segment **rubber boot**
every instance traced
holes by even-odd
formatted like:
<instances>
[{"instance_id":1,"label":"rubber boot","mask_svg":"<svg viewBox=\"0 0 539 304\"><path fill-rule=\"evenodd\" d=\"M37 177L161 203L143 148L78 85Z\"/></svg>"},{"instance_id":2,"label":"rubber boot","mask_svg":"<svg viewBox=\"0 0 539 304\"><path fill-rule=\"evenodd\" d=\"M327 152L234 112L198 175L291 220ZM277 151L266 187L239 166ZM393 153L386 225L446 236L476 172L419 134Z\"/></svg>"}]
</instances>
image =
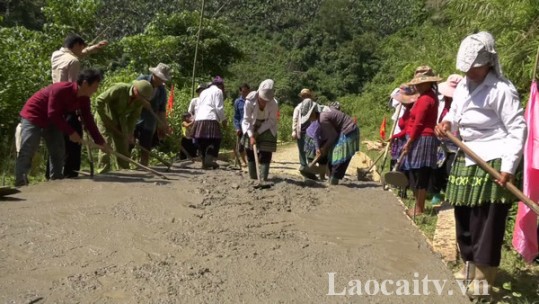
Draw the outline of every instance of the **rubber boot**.
<instances>
[{"instance_id":1,"label":"rubber boot","mask_svg":"<svg viewBox=\"0 0 539 304\"><path fill-rule=\"evenodd\" d=\"M338 179L332 176L332 177L329 178L329 184L332 185L338 185L339 181Z\"/></svg>"},{"instance_id":2,"label":"rubber boot","mask_svg":"<svg viewBox=\"0 0 539 304\"><path fill-rule=\"evenodd\" d=\"M247 163L248 167L249 177L252 179L257 180L256 163L254 162L249 162Z\"/></svg>"},{"instance_id":3,"label":"rubber boot","mask_svg":"<svg viewBox=\"0 0 539 304\"><path fill-rule=\"evenodd\" d=\"M325 165L320 165L319 172L320 180L325 181L323 180L327 180L326 179L327 166Z\"/></svg>"},{"instance_id":4,"label":"rubber boot","mask_svg":"<svg viewBox=\"0 0 539 304\"><path fill-rule=\"evenodd\" d=\"M260 165L260 170L261 177L265 182L266 180L267 182L269 173L270 165L269 163L263 163L261 164Z\"/></svg>"}]
</instances>

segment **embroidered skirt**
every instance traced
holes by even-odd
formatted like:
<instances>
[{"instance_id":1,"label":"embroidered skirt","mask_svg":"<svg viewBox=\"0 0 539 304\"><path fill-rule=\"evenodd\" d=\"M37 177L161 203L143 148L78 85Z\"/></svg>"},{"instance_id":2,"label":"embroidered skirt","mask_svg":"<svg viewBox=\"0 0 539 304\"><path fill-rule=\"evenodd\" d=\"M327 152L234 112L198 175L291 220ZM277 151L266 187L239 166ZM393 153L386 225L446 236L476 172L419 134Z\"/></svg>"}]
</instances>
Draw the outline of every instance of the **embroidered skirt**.
<instances>
[{"instance_id":1,"label":"embroidered skirt","mask_svg":"<svg viewBox=\"0 0 539 304\"><path fill-rule=\"evenodd\" d=\"M411 148L405 158L403 162L402 170L406 170L417 169L425 167L437 168L437 149L439 142L437 138L433 136L421 136L416 140L414 141Z\"/></svg>"},{"instance_id":2,"label":"embroidered skirt","mask_svg":"<svg viewBox=\"0 0 539 304\"><path fill-rule=\"evenodd\" d=\"M215 120L200 120L195 122L192 127L193 129L193 138L205 138L207 139L222 138L221 127L220 123Z\"/></svg>"},{"instance_id":3,"label":"embroidered skirt","mask_svg":"<svg viewBox=\"0 0 539 304\"><path fill-rule=\"evenodd\" d=\"M357 127L355 130L347 134L341 134L337 142L330 153L330 165L336 165L344 163L350 160L357 151L359 151L359 130Z\"/></svg>"},{"instance_id":4,"label":"embroidered skirt","mask_svg":"<svg viewBox=\"0 0 539 304\"><path fill-rule=\"evenodd\" d=\"M393 160L397 160L400 155L400 154L402 151L402 149L406 142L407 141L405 137L400 137L402 138L396 138L392 140L391 145L391 157Z\"/></svg>"},{"instance_id":5,"label":"embroidered skirt","mask_svg":"<svg viewBox=\"0 0 539 304\"><path fill-rule=\"evenodd\" d=\"M499 186L489 174L477 165L465 166L465 157L463 152L459 152L452 167L451 173L449 177L446 192L446 199L452 206L464 206L473 207L480 206L487 203L512 203L519 200L506 189ZM501 169L501 159L495 159L487 162L491 166L498 171ZM517 171L515 185L520 186L522 181L522 172L521 167Z\"/></svg>"},{"instance_id":6,"label":"embroidered skirt","mask_svg":"<svg viewBox=\"0 0 539 304\"><path fill-rule=\"evenodd\" d=\"M256 139L257 147L258 151L267 152L276 152L277 148L277 137L272 134L270 130L267 130L257 136ZM246 132L239 143L247 149L252 150L252 146L250 145L250 141L249 137Z\"/></svg>"}]
</instances>

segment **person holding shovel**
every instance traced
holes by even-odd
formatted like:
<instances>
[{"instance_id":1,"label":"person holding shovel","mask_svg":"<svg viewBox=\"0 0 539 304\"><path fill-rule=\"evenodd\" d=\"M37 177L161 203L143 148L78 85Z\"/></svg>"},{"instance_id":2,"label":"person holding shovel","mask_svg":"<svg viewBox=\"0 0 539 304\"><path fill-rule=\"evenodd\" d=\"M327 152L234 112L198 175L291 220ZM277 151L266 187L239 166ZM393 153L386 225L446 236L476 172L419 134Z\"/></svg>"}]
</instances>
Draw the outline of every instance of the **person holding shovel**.
<instances>
[{"instance_id":1,"label":"person holding shovel","mask_svg":"<svg viewBox=\"0 0 539 304\"><path fill-rule=\"evenodd\" d=\"M117 83L98 96L96 100L96 109L98 120L98 125L106 141L109 145L113 145L115 151L125 156L129 157L129 145L134 143L134 131L136 123L140 116L143 107L150 107L149 101L152 97L153 93L153 87L147 80L136 80L132 84L126 83ZM100 152L98 160L98 173L108 172L112 169L109 155L105 153ZM129 163L123 159L117 158L118 168L129 169Z\"/></svg>"},{"instance_id":2,"label":"person holding shovel","mask_svg":"<svg viewBox=\"0 0 539 304\"><path fill-rule=\"evenodd\" d=\"M82 119L95 142L104 151L109 151L110 149L99 132L92 115L90 98L97 90L103 76L99 70L89 69L79 74L77 82L59 82L48 86L35 93L25 104L20 113L21 119L21 137L20 150L17 157L15 172L15 186L20 187L28 184L27 175L31 166L32 159L39 146L42 136L45 140L50 160L50 179L63 179L63 169L65 152L64 135L68 136L71 141L78 144L82 143L81 135L65 121L64 116L68 113L79 111Z\"/></svg>"},{"instance_id":3,"label":"person holding shovel","mask_svg":"<svg viewBox=\"0 0 539 304\"><path fill-rule=\"evenodd\" d=\"M243 136L243 132L241 126L244 114L245 99L250 92L250 88L247 83L243 83L239 88L240 95L234 102L234 125L236 132L237 142L235 149L237 149L236 153L239 153L243 165L247 165L247 162L245 158L245 150L244 146L240 145L239 146L239 142Z\"/></svg>"},{"instance_id":4,"label":"person holding shovel","mask_svg":"<svg viewBox=\"0 0 539 304\"><path fill-rule=\"evenodd\" d=\"M274 97L275 96L274 81L271 79L266 79L259 84L258 90L247 94L242 123L242 131L244 134L241 142L246 149L249 175L251 179L257 179L257 170L260 170L261 179L265 181L268 179L269 171L273 152L276 152L277 144L277 121L278 105ZM255 153L259 154L260 163L258 169L256 161Z\"/></svg>"},{"instance_id":5,"label":"person holding shovel","mask_svg":"<svg viewBox=\"0 0 539 304\"><path fill-rule=\"evenodd\" d=\"M527 129L517 91L511 82L503 77L494 38L490 33L481 32L467 36L462 42L457 55L456 68L466 74L454 91L451 108L440 124L436 125L436 136L444 137L449 132L457 131L469 149L502 174L498 180L494 180L470 158L461 151L458 152L448 180L446 199L454 208L457 239L461 257L467 266L454 275L459 279L472 280L470 291L478 286L482 288L486 282L489 286L494 283L497 268L501 260L501 252L508 213L512 205L518 199L505 188L506 182L520 176L519 171Z\"/></svg>"},{"instance_id":6,"label":"person holding shovel","mask_svg":"<svg viewBox=\"0 0 539 304\"><path fill-rule=\"evenodd\" d=\"M416 202L413 210L408 210L408 214L412 219L417 215L421 215L424 211L426 196L431 176L432 169L437 168L437 157L436 153L439 142L434 133L434 128L437 122L438 97L437 96L437 83L443 79L434 74L433 70L428 66L421 66L416 69L415 76L407 85L414 86L419 95L410 112L409 126L407 128L407 139L402 149L402 153L404 157L403 169L410 171L410 186L413 188Z\"/></svg>"},{"instance_id":7,"label":"person holding shovel","mask_svg":"<svg viewBox=\"0 0 539 304\"><path fill-rule=\"evenodd\" d=\"M168 126L166 122L166 116L167 94L165 86L165 83L171 79L171 71L169 66L160 62L156 67L150 67L149 70L152 74L139 76L136 80L145 80L151 83L153 90L153 94L149 102L150 102L151 108L149 109L143 108L139 119L136 125L134 137L139 141L140 146L144 148L144 149L140 151L140 164L147 166L149 162L149 155L148 151L152 150L154 136L157 130L161 134L166 134L168 131ZM156 113L158 117L154 117Z\"/></svg>"},{"instance_id":8,"label":"person holding shovel","mask_svg":"<svg viewBox=\"0 0 539 304\"><path fill-rule=\"evenodd\" d=\"M315 131L314 137L325 143L316 150L316 157L319 158L327 157L330 170L330 176L329 181L331 185L337 185L341 179L343 179L349 164L352 158L359 149L359 129L353 118L340 111L319 105L313 102L301 122L308 119L311 123L318 122L319 127Z\"/></svg>"}]
</instances>

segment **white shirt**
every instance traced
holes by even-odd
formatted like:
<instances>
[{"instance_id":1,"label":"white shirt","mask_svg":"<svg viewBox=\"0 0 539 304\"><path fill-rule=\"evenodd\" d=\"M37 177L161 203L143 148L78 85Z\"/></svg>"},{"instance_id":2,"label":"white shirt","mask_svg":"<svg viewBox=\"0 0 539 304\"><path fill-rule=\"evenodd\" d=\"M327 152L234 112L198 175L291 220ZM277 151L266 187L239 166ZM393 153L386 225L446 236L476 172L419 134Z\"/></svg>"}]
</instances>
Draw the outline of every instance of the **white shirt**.
<instances>
[{"instance_id":1,"label":"white shirt","mask_svg":"<svg viewBox=\"0 0 539 304\"><path fill-rule=\"evenodd\" d=\"M302 103L299 103L294 109L293 113L292 124L292 135L293 137L297 136L299 139L299 136L301 136L299 120L301 115L301 107ZM299 127L299 131L298 129Z\"/></svg>"},{"instance_id":2,"label":"white shirt","mask_svg":"<svg viewBox=\"0 0 539 304\"><path fill-rule=\"evenodd\" d=\"M398 125L398 121L404 114L406 109L402 105L398 100L392 99L392 105L395 109L394 113L391 118L393 121L394 127L394 131L392 135L400 133L401 131L400 127Z\"/></svg>"},{"instance_id":3,"label":"white shirt","mask_svg":"<svg viewBox=\"0 0 539 304\"><path fill-rule=\"evenodd\" d=\"M259 113L264 115L259 118L258 96L257 92L251 92L246 98L244 109L244 114L242 122L242 132L247 133L249 137L253 136L254 132L260 134L268 130L275 136L277 136L277 121L278 105L275 99L270 102L267 102L264 111ZM261 119L265 120L257 130L254 129L257 118Z\"/></svg>"},{"instance_id":4,"label":"white shirt","mask_svg":"<svg viewBox=\"0 0 539 304\"><path fill-rule=\"evenodd\" d=\"M52 82L54 83L66 81L71 82L76 82L80 71L80 63L79 58L72 53L69 49L63 47L58 50L54 52L51 57L51 62L52 70L51 68Z\"/></svg>"},{"instance_id":5,"label":"white shirt","mask_svg":"<svg viewBox=\"0 0 539 304\"><path fill-rule=\"evenodd\" d=\"M498 158L502 158L501 171L514 174L519 164L522 155L527 129L523 114L523 110L519 101L516 89L510 81L498 78L494 72L490 72L481 84L470 94L467 84L468 80L466 77L459 83L454 93L453 102L450 110L443 120L451 122L453 130L458 129L465 144L486 162ZM466 157L466 166L475 164L470 158Z\"/></svg>"},{"instance_id":6,"label":"white shirt","mask_svg":"<svg viewBox=\"0 0 539 304\"><path fill-rule=\"evenodd\" d=\"M199 98L197 97L193 98L192 98L188 107L188 113L190 113L194 118L197 109L197 105Z\"/></svg>"},{"instance_id":7,"label":"white shirt","mask_svg":"<svg viewBox=\"0 0 539 304\"><path fill-rule=\"evenodd\" d=\"M206 120L215 120L221 122L225 120L224 105L224 96L222 90L215 85L211 85L210 87L202 91L196 104L195 121Z\"/></svg>"}]
</instances>

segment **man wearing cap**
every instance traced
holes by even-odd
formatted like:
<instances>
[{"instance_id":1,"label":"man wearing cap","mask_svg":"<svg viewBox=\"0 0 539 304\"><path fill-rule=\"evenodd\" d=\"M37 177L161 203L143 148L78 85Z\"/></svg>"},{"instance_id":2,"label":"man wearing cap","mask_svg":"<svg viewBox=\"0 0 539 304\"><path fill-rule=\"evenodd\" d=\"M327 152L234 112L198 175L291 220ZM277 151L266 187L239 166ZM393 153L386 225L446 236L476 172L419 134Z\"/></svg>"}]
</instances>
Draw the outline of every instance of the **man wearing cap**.
<instances>
[{"instance_id":1,"label":"man wearing cap","mask_svg":"<svg viewBox=\"0 0 539 304\"><path fill-rule=\"evenodd\" d=\"M197 95L197 97L192 98L189 104L188 109L188 113L190 113L192 117L195 117L195 115L197 108L198 101L200 96L201 92L207 88L209 86L205 83L200 83L197 87L195 91Z\"/></svg>"},{"instance_id":2,"label":"man wearing cap","mask_svg":"<svg viewBox=\"0 0 539 304\"><path fill-rule=\"evenodd\" d=\"M195 113L194 135L195 141L199 148L202 159L202 167L205 169L211 168L215 169L219 166L214 161L218 156L222 137L221 124L226 127L226 119L224 109L224 81L220 76L216 76L209 87L202 92L197 103L197 109Z\"/></svg>"},{"instance_id":3,"label":"man wearing cap","mask_svg":"<svg viewBox=\"0 0 539 304\"><path fill-rule=\"evenodd\" d=\"M243 83L239 88L240 96L235 100L234 105L234 126L236 130L236 134L238 142L242 138L243 134L242 128L241 126L244 114L244 108L246 100L245 100L247 96L250 92L250 88L247 83ZM247 163L245 157L245 150L243 146L237 144L236 148L241 157L241 159L246 166Z\"/></svg>"},{"instance_id":4,"label":"man wearing cap","mask_svg":"<svg viewBox=\"0 0 539 304\"><path fill-rule=\"evenodd\" d=\"M139 144L144 148L150 151L153 145L153 141L156 130L163 134L167 131L168 127L166 124L166 110L167 94L165 86L165 82L171 80L170 67L164 63L160 63L155 67L148 68L152 74L139 76L136 80L145 80L151 83L153 90L153 94L150 101L151 109L143 108L139 120L136 125L134 136L139 140ZM147 166L149 162L149 153L143 150L142 149L140 163ZM157 114L159 121L157 119L153 114Z\"/></svg>"},{"instance_id":5,"label":"man wearing cap","mask_svg":"<svg viewBox=\"0 0 539 304\"><path fill-rule=\"evenodd\" d=\"M15 186L22 186L28 184L27 174L30 169L32 159L39 146L41 136L45 139L50 158L50 179L63 179L63 165L65 152L64 139L65 134L73 143L81 144L81 135L66 122L64 117L67 113L79 110L82 118L96 144L100 145L103 150L108 151L109 149L97 128L90 109L90 98L97 90L102 78L101 71L90 69L82 72L78 77L77 82L61 82L50 85L35 93L25 104L20 113L21 119L21 135L20 150L17 156L15 175Z\"/></svg>"},{"instance_id":6,"label":"man wearing cap","mask_svg":"<svg viewBox=\"0 0 539 304\"><path fill-rule=\"evenodd\" d=\"M63 46L52 54L51 59L51 71L53 83L62 82L76 82L80 71L80 59L90 54L97 52L108 44L107 40L100 41L97 45L88 46L84 40L79 35L71 34L65 38ZM65 177L77 177L81 162L81 145L73 142L66 136L65 139L65 160L63 172ZM82 136L83 134L83 128L78 113L73 112L65 114L65 118L68 124ZM46 176L48 180L49 177L47 169ZM47 162L47 167L50 165Z\"/></svg>"},{"instance_id":7,"label":"man wearing cap","mask_svg":"<svg viewBox=\"0 0 539 304\"><path fill-rule=\"evenodd\" d=\"M257 171L253 145L256 144L260 162L260 174L262 179L267 181L273 152L276 152L277 142L277 120L278 106L275 98L274 81L270 79L266 79L260 83L258 90L250 93L246 96L244 112L244 116L242 120L242 131L244 135L242 141L246 151L248 162L249 175L251 179L257 179Z\"/></svg>"},{"instance_id":8,"label":"man wearing cap","mask_svg":"<svg viewBox=\"0 0 539 304\"><path fill-rule=\"evenodd\" d=\"M98 117L98 125L106 141L109 145L113 144L114 149L118 152L129 157L129 144L134 144L134 131L136 123L140 117L141 113L143 107L150 108L149 100L153 97L153 88L149 81L143 80L136 80L132 84L126 83L117 83L98 96L96 100L96 109ZM99 173L106 172L111 170L110 157L106 154L100 152L98 163ZM117 163L119 168L129 168L128 162L118 158Z\"/></svg>"},{"instance_id":9,"label":"man wearing cap","mask_svg":"<svg viewBox=\"0 0 539 304\"><path fill-rule=\"evenodd\" d=\"M313 103L312 99L313 95L310 89L305 88L301 90L298 96L301 98L301 102L296 106L293 112L292 129L292 138L296 140L299 154L300 167L299 169L304 175L306 171L304 169L308 166L307 161L306 155L304 150L305 142L305 137L306 131L309 126L310 122L307 118L302 120L306 114L309 109L309 106ZM313 176L306 176L310 178L313 178Z\"/></svg>"}]
</instances>

